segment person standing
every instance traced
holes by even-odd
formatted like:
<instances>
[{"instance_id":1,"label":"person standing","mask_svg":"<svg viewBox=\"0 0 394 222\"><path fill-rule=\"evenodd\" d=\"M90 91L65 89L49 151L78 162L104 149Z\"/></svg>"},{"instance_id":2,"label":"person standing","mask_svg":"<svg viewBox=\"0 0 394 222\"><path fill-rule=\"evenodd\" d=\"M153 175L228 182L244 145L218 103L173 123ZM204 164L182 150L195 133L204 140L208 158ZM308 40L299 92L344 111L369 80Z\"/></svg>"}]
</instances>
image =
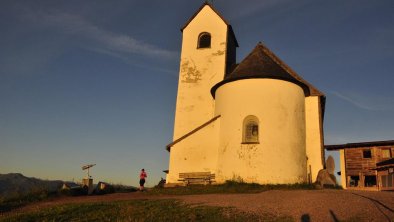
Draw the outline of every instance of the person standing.
<instances>
[{"instance_id":1,"label":"person standing","mask_svg":"<svg viewBox=\"0 0 394 222\"><path fill-rule=\"evenodd\" d=\"M144 189L145 179L147 176L147 175L144 169L142 169L140 173L140 183L139 181L140 185L140 191L143 191Z\"/></svg>"}]
</instances>

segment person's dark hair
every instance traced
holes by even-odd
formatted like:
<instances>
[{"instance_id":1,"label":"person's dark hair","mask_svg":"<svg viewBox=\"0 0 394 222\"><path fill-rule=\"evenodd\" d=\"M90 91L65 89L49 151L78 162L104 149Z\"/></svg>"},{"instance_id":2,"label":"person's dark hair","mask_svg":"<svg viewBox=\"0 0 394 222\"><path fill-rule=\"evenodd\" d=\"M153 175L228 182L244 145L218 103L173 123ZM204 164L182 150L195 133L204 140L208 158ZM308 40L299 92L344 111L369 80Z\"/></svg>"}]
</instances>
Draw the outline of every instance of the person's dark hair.
<instances>
[{"instance_id":1,"label":"person's dark hair","mask_svg":"<svg viewBox=\"0 0 394 222\"><path fill-rule=\"evenodd\" d=\"M144 169L141 170L144 171Z\"/></svg>"}]
</instances>

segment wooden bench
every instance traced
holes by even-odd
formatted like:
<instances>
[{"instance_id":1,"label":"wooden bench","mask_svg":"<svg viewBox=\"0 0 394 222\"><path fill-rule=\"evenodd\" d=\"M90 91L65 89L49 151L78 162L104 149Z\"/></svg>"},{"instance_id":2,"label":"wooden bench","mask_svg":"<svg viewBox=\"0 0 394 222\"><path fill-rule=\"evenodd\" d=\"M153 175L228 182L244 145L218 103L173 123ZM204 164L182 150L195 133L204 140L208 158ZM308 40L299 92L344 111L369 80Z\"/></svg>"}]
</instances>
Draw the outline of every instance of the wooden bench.
<instances>
[{"instance_id":1,"label":"wooden bench","mask_svg":"<svg viewBox=\"0 0 394 222\"><path fill-rule=\"evenodd\" d=\"M206 185L207 184L211 184L215 179L215 174L211 174L210 172L187 172L183 173L179 173L179 177L178 181L182 181L186 184L184 185L198 184L202 184Z\"/></svg>"}]
</instances>

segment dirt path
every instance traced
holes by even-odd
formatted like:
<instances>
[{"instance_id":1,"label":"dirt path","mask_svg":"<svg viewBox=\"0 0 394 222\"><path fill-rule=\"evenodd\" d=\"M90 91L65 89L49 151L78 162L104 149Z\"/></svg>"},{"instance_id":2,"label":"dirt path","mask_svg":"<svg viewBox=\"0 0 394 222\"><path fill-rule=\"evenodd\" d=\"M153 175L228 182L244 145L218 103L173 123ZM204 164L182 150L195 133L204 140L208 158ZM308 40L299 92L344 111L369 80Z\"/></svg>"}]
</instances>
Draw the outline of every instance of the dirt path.
<instances>
[{"instance_id":1,"label":"dirt path","mask_svg":"<svg viewBox=\"0 0 394 222\"><path fill-rule=\"evenodd\" d=\"M394 193L380 192L360 192L336 190L306 190L290 191L275 190L254 194L244 194L222 195L223 194L184 196L179 198L188 203L198 203L206 205L219 206L230 206L235 207L243 211L253 212L258 214L267 213L278 215L290 215L297 221L333 221L344 220L358 217L360 221L394 221Z\"/></svg>"},{"instance_id":2,"label":"dirt path","mask_svg":"<svg viewBox=\"0 0 394 222\"><path fill-rule=\"evenodd\" d=\"M149 195L146 193L121 193L99 196L64 197L31 204L11 212L10 213L26 212L63 204L72 203L107 202L122 200L147 199L178 199L190 204L198 204L214 206L225 206L234 207L240 210L259 214L288 215L293 217L297 221L335 221L349 219L357 219L363 221L394 221L394 192L368 192L354 191L332 190L273 190L255 194L222 194L174 196L166 195Z\"/></svg>"}]
</instances>

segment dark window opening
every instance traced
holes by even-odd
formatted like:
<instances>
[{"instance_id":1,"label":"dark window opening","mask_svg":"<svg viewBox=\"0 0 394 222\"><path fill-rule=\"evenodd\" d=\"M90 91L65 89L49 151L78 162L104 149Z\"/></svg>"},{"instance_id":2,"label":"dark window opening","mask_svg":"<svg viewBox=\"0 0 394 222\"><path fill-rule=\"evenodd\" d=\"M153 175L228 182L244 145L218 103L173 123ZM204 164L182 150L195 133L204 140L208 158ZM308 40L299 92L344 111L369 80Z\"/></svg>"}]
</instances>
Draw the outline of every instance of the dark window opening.
<instances>
[{"instance_id":1,"label":"dark window opening","mask_svg":"<svg viewBox=\"0 0 394 222\"><path fill-rule=\"evenodd\" d=\"M243 122L243 139L242 143L246 144L251 143L259 143L259 125L257 117L250 115L245 118Z\"/></svg>"},{"instance_id":2,"label":"dark window opening","mask_svg":"<svg viewBox=\"0 0 394 222\"><path fill-rule=\"evenodd\" d=\"M364 182L364 186L367 187L372 187L376 186L376 176L365 176Z\"/></svg>"},{"instance_id":3,"label":"dark window opening","mask_svg":"<svg viewBox=\"0 0 394 222\"><path fill-rule=\"evenodd\" d=\"M372 154L371 150L363 150L363 158L372 158Z\"/></svg>"},{"instance_id":4,"label":"dark window opening","mask_svg":"<svg viewBox=\"0 0 394 222\"><path fill-rule=\"evenodd\" d=\"M210 48L211 46L211 35L208 33L204 33L200 34L198 41L198 48Z\"/></svg>"},{"instance_id":5,"label":"dark window opening","mask_svg":"<svg viewBox=\"0 0 394 222\"><path fill-rule=\"evenodd\" d=\"M253 142L258 142L258 125L256 123L252 122L250 123L246 126L246 141Z\"/></svg>"},{"instance_id":6,"label":"dark window opening","mask_svg":"<svg viewBox=\"0 0 394 222\"><path fill-rule=\"evenodd\" d=\"M352 187L357 187L359 182L359 176L350 176L349 182L349 186Z\"/></svg>"}]
</instances>

